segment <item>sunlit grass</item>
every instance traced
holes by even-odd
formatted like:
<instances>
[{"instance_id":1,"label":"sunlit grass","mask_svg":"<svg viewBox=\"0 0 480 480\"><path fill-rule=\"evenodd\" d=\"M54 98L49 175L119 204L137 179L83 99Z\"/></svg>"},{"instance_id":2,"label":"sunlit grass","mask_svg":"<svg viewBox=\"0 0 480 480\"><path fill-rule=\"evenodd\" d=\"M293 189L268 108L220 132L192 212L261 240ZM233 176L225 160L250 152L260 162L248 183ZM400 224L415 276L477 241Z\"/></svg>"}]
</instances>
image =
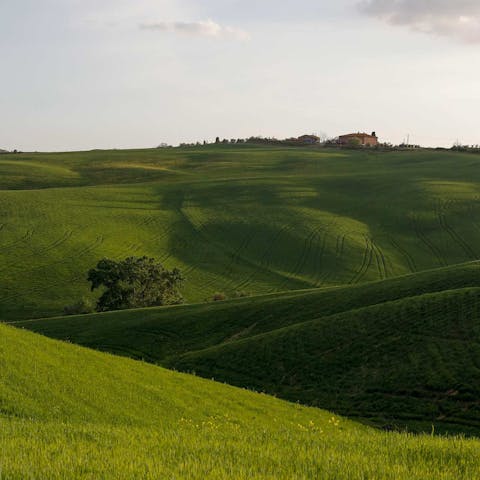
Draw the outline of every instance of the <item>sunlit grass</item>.
<instances>
[{"instance_id":1,"label":"sunlit grass","mask_svg":"<svg viewBox=\"0 0 480 480\"><path fill-rule=\"evenodd\" d=\"M386 479L425 480L478 478L480 441L457 438L448 439L381 432L359 425L327 412L288 403L267 396L164 370L160 368L60 343L3 325L0 329L0 465L1 479L160 479L252 479Z\"/></svg>"},{"instance_id":2,"label":"sunlit grass","mask_svg":"<svg viewBox=\"0 0 480 480\"><path fill-rule=\"evenodd\" d=\"M163 261L167 267L181 267L187 279L183 292L189 302L203 301L219 291L231 296L237 291L259 294L298 289L361 283L478 259L480 238L480 181L479 156L450 152L341 152L322 149L271 148L243 145L157 150L103 151L71 153L3 155L0 159L0 316L10 320L62 314L63 307L89 294L85 273L104 255L118 259L131 255L150 255Z\"/></svg>"},{"instance_id":3,"label":"sunlit grass","mask_svg":"<svg viewBox=\"0 0 480 480\"><path fill-rule=\"evenodd\" d=\"M92 348L144 360L239 386L267 392L289 400L322 407L383 427L429 432L434 424L436 433L479 434L480 418L476 400L480 395L478 367L480 363L480 263L474 262L369 284L270 295L217 303L137 310L19 322L14 324L54 338L66 340Z\"/></svg>"}]
</instances>

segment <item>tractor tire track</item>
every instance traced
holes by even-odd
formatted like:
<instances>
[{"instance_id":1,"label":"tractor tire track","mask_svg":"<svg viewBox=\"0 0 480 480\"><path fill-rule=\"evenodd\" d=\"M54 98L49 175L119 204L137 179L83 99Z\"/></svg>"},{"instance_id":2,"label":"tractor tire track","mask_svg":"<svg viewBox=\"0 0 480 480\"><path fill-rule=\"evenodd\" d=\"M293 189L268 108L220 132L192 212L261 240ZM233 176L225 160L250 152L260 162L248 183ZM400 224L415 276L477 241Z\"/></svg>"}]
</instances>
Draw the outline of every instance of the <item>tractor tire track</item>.
<instances>
[{"instance_id":1,"label":"tractor tire track","mask_svg":"<svg viewBox=\"0 0 480 480\"><path fill-rule=\"evenodd\" d=\"M369 237L370 242L375 256L377 267L381 281L382 280L386 279L388 276L387 260L386 259L383 252L373 238Z\"/></svg>"},{"instance_id":2,"label":"tractor tire track","mask_svg":"<svg viewBox=\"0 0 480 480\"><path fill-rule=\"evenodd\" d=\"M290 275L294 277L300 273L303 269L311 253L314 244L322 231L324 231L324 226L320 225L312 230L306 238L305 238L301 252L301 253L294 267L290 272ZM279 288L284 289L289 280L286 278Z\"/></svg>"},{"instance_id":3,"label":"tractor tire track","mask_svg":"<svg viewBox=\"0 0 480 480\"><path fill-rule=\"evenodd\" d=\"M344 253L347 234L340 234L342 235L337 235L335 243L335 254L334 259L335 267L333 271L331 269L327 271L322 272L322 266L321 264L326 245L327 234L324 238L324 242L322 246L322 251L317 264L319 274L315 277L316 287L323 287L332 276L334 273L338 273L340 270L340 260Z\"/></svg>"},{"instance_id":4,"label":"tractor tire track","mask_svg":"<svg viewBox=\"0 0 480 480\"><path fill-rule=\"evenodd\" d=\"M338 217L334 217L332 220L313 229L309 236L306 238L302 254L295 268L292 270L291 275L296 276L300 276L313 250L313 256L312 263L315 271L313 279L307 277L304 281L311 282L312 286L319 286L320 278L329 276L328 272L322 273L322 260L324 256L328 237L331 228L336 226ZM284 289L288 283L287 278L280 288ZM317 248L313 247L317 244Z\"/></svg>"},{"instance_id":5,"label":"tractor tire track","mask_svg":"<svg viewBox=\"0 0 480 480\"><path fill-rule=\"evenodd\" d=\"M5 302L24 297L32 293L41 293L62 284L74 282L84 277L84 273L80 274L77 274L66 279L60 279L60 280L48 283L44 283L40 286L34 287L25 292L17 292L11 295L8 295L0 298L0 302ZM28 271L29 276L34 272L38 272L55 265L65 263L66 260L77 259L95 250L104 242L104 236L99 236L93 243L75 253L53 263L35 268ZM34 276L36 277L41 275L38 273Z\"/></svg>"},{"instance_id":6,"label":"tractor tire track","mask_svg":"<svg viewBox=\"0 0 480 480\"><path fill-rule=\"evenodd\" d=\"M314 259L315 271L314 282L315 286L319 287L323 285L325 281L329 276L331 272L322 272L322 266L323 260L326 250L327 240L329 236L329 232L324 232L321 242L320 248L316 250L316 253ZM337 242L336 249L338 246L338 238Z\"/></svg>"},{"instance_id":7,"label":"tractor tire track","mask_svg":"<svg viewBox=\"0 0 480 480\"><path fill-rule=\"evenodd\" d=\"M364 277L367 273L371 266L373 262L374 253L372 245L367 236L365 236L365 248L362 263L359 270L353 277L348 284L356 284L360 282Z\"/></svg>"},{"instance_id":8,"label":"tractor tire track","mask_svg":"<svg viewBox=\"0 0 480 480\"><path fill-rule=\"evenodd\" d=\"M437 216L439 225L455 243L459 245L469 260L477 260L478 256L468 244L454 229L448 222L446 215L441 207L436 209Z\"/></svg>"},{"instance_id":9,"label":"tractor tire track","mask_svg":"<svg viewBox=\"0 0 480 480\"><path fill-rule=\"evenodd\" d=\"M321 225L310 231L310 232L304 240L300 255L297 259L295 264L292 270L290 270L289 275L296 276L303 268L307 261L308 257L309 257L316 239L319 235L319 233L323 230L323 226ZM278 288L282 291L286 286L290 280L290 278L285 278Z\"/></svg>"},{"instance_id":10,"label":"tractor tire track","mask_svg":"<svg viewBox=\"0 0 480 480\"><path fill-rule=\"evenodd\" d=\"M414 231L417 237L427 248L433 255L436 259L440 267L444 267L447 266L447 263L441 252L427 237L422 231L419 225L417 217L413 215L412 219L412 223Z\"/></svg>"},{"instance_id":11,"label":"tractor tire track","mask_svg":"<svg viewBox=\"0 0 480 480\"><path fill-rule=\"evenodd\" d=\"M339 259L343 256L345 247L346 236L348 235L344 234L342 235L338 235L336 241L336 248L335 255L337 259Z\"/></svg>"},{"instance_id":12,"label":"tractor tire track","mask_svg":"<svg viewBox=\"0 0 480 480\"><path fill-rule=\"evenodd\" d=\"M418 271L415 261L411 255L409 254L407 250L400 246L400 245L393 237L389 236L388 235L388 239L390 243L404 258L407 263L409 270L413 273Z\"/></svg>"},{"instance_id":13,"label":"tractor tire track","mask_svg":"<svg viewBox=\"0 0 480 480\"><path fill-rule=\"evenodd\" d=\"M15 241L5 245L1 246L0 248L2 251L2 253L8 250L10 250L16 247L20 244L25 242L31 239L34 233L34 230L27 230L25 234L21 237Z\"/></svg>"},{"instance_id":14,"label":"tractor tire track","mask_svg":"<svg viewBox=\"0 0 480 480\"><path fill-rule=\"evenodd\" d=\"M65 232L63 236L47 246L29 254L21 256L20 259L22 260L27 258L31 258L35 257L40 256L64 244L71 239L74 232L73 231ZM0 269L0 272L4 271L18 263L17 261L3 264Z\"/></svg>"},{"instance_id":15,"label":"tractor tire track","mask_svg":"<svg viewBox=\"0 0 480 480\"><path fill-rule=\"evenodd\" d=\"M271 236L269 241L270 245L265 249L258 261L252 261L252 265L255 265L259 267L266 273L272 274L273 273L269 267L270 267L273 251L273 247L277 244L278 240L283 234L287 233L301 223L297 222L293 224L287 224L283 225L280 229ZM245 279L239 283L235 286L235 290L239 290L245 287L251 283L254 277L258 275L258 271L254 271Z\"/></svg>"},{"instance_id":16,"label":"tractor tire track","mask_svg":"<svg viewBox=\"0 0 480 480\"><path fill-rule=\"evenodd\" d=\"M244 259L241 254L242 251L247 250L250 245L257 235L253 232L249 232L242 240L238 248L234 250L229 254L230 260L226 267L219 276L231 277L230 279L226 284L226 289L233 288L234 279L232 276L234 269L234 265L240 265L243 261L243 263L248 264L248 260ZM216 279L211 279L205 286L208 288L215 283Z\"/></svg>"}]
</instances>

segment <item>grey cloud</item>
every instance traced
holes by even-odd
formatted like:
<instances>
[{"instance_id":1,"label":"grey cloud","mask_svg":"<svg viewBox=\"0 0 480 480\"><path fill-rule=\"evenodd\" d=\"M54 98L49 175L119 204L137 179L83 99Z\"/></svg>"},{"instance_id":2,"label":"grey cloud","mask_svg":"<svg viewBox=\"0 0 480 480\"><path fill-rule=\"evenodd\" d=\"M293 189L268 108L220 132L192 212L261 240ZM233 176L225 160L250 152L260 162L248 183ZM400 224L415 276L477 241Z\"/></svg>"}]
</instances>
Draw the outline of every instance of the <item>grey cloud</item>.
<instances>
[{"instance_id":1,"label":"grey cloud","mask_svg":"<svg viewBox=\"0 0 480 480\"><path fill-rule=\"evenodd\" d=\"M145 23L140 25L140 28L144 30L154 30L194 36L199 36L217 38L233 38L239 40L248 40L249 34L243 30L227 26L223 26L211 20L205 20L207 21L185 22L181 21L171 22L167 22Z\"/></svg>"},{"instance_id":2,"label":"grey cloud","mask_svg":"<svg viewBox=\"0 0 480 480\"><path fill-rule=\"evenodd\" d=\"M409 27L413 30L424 33L450 37L469 43L480 43L480 0L364 0L358 3L358 7L362 13L378 18L392 25Z\"/></svg>"}]
</instances>

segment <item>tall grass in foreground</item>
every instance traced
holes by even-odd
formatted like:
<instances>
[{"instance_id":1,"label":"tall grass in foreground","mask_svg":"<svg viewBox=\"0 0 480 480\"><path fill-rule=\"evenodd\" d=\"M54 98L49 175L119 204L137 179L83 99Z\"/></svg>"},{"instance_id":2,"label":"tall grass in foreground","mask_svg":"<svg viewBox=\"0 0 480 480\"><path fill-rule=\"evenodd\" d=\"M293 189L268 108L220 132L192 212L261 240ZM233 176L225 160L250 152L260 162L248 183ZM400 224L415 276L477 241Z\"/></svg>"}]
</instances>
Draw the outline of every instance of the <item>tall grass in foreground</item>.
<instances>
[{"instance_id":1,"label":"tall grass in foreground","mask_svg":"<svg viewBox=\"0 0 480 480\"><path fill-rule=\"evenodd\" d=\"M292 406L292 418L278 419L276 423L266 422L260 413L258 418L229 418L227 414L217 417L207 417L202 421L188 419L162 423L155 427L131 427L95 424L77 424L42 422L14 419L0 420L0 452L1 478L16 479L36 478L47 479L208 479L306 479L359 480L363 479L454 480L480 478L479 442L459 439L443 439L424 436L418 437L403 434L385 433L357 428L351 424L329 422L326 415L312 411L297 410Z\"/></svg>"},{"instance_id":2,"label":"tall grass in foreground","mask_svg":"<svg viewBox=\"0 0 480 480\"><path fill-rule=\"evenodd\" d=\"M316 409L302 406L134 361L47 339L38 335L0 325L0 479L258 479L396 479L414 480L471 479L480 478L480 441L380 432Z\"/></svg>"}]
</instances>

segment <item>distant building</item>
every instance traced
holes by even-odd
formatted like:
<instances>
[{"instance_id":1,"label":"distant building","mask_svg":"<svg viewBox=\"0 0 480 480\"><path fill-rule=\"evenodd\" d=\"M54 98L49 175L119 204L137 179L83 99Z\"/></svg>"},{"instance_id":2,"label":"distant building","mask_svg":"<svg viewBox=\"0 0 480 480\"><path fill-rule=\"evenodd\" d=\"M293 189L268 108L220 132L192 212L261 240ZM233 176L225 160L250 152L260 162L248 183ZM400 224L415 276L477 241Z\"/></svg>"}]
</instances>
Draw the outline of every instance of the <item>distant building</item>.
<instances>
[{"instance_id":1,"label":"distant building","mask_svg":"<svg viewBox=\"0 0 480 480\"><path fill-rule=\"evenodd\" d=\"M366 133L355 133L339 136L339 145L347 145L354 141L358 140L359 144L362 146L374 146L378 145L378 138L375 132L371 132L373 133L370 135Z\"/></svg>"},{"instance_id":2,"label":"distant building","mask_svg":"<svg viewBox=\"0 0 480 480\"><path fill-rule=\"evenodd\" d=\"M308 145L318 144L320 142L320 138L318 136L312 135L305 135L298 137L296 140L297 142Z\"/></svg>"}]
</instances>

